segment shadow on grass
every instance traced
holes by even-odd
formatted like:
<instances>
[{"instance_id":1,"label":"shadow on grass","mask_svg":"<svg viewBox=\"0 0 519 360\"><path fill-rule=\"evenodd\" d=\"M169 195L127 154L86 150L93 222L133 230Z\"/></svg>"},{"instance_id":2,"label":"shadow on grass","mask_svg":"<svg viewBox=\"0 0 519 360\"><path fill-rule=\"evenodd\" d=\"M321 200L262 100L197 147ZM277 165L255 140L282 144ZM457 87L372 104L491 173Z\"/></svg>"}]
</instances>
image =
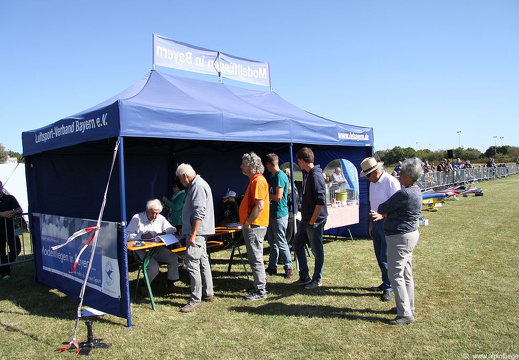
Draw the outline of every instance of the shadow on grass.
<instances>
[{"instance_id":1,"label":"shadow on grass","mask_svg":"<svg viewBox=\"0 0 519 360\"><path fill-rule=\"evenodd\" d=\"M388 322L387 317L378 316L378 314L386 314L386 311L378 311L371 309L365 309L341 308L325 305L287 304L279 302L270 302L260 306L240 306L228 308L231 311L242 312L251 314L281 316L302 316L310 318L342 318L350 320L360 320L372 322Z\"/></svg>"},{"instance_id":2,"label":"shadow on grass","mask_svg":"<svg viewBox=\"0 0 519 360\"><path fill-rule=\"evenodd\" d=\"M0 321L0 327L4 329L5 331L10 332L14 332L32 340L36 341L36 342L45 344L49 346L54 346L54 344L52 344L39 338L39 337L33 334L28 333L22 329L14 327L14 326L6 324Z\"/></svg>"},{"instance_id":3,"label":"shadow on grass","mask_svg":"<svg viewBox=\"0 0 519 360\"><path fill-rule=\"evenodd\" d=\"M67 296L45 285L34 280L34 265L31 263L22 263L12 267L12 278L8 281L1 282L0 301L4 300L9 302L22 309L18 311L0 310L0 315L4 313L25 316L37 316L55 319L69 320L74 321L76 317L77 308L78 304ZM112 324L120 325L119 323L100 317L96 317L96 321ZM30 333L28 336L33 337Z\"/></svg>"}]
</instances>

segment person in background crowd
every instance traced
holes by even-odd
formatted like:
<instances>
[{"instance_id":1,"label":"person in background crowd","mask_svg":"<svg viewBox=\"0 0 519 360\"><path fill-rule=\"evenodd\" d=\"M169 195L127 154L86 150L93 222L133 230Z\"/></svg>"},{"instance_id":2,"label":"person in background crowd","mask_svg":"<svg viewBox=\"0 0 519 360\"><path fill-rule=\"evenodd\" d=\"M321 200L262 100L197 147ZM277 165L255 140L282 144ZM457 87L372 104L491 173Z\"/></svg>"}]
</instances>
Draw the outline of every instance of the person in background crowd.
<instances>
[{"instance_id":1,"label":"person in background crowd","mask_svg":"<svg viewBox=\"0 0 519 360\"><path fill-rule=\"evenodd\" d=\"M4 183L0 182L0 264L6 264L15 260L21 249L21 244L18 237L15 236L14 232L15 228L14 223L14 217L23 212L18 202L14 196L5 194L3 184ZM0 280L9 280L11 276L11 272L10 265L0 266Z\"/></svg>"},{"instance_id":2,"label":"person in background crowd","mask_svg":"<svg viewBox=\"0 0 519 360\"><path fill-rule=\"evenodd\" d=\"M198 176L190 164L180 164L176 171L176 175L180 180L186 189L186 197L182 213L182 233L186 238L186 250L185 259L187 270L190 276L191 290L191 295L188 302L180 311L184 313L190 312L198 308L202 305L202 300L210 302L214 301L213 279L206 246L206 242L207 236L215 233L215 228L214 209L212 192L208 183L199 175Z\"/></svg>"},{"instance_id":3,"label":"person in background crowd","mask_svg":"<svg viewBox=\"0 0 519 360\"><path fill-rule=\"evenodd\" d=\"M176 230L161 213L163 209L162 203L158 199L148 200L146 207L146 211L134 215L131 220L126 229L126 235L127 241L142 240L148 240L154 238L158 235L169 234L175 234ZM156 248L147 268L148 279L151 283L159 272L159 262L167 263L168 268L166 292L175 292L180 290L173 284L179 280L178 261L177 255L164 246ZM147 295L147 290L146 285L142 282L141 291L142 295ZM145 251L135 251L136 255L141 259L145 256Z\"/></svg>"},{"instance_id":4,"label":"person in background crowd","mask_svg":"<svg viewBox=\"0 0 519 360\"><path fill-rule=\"evenodd\" d=\"M240 221L243 225L242 231L247 251L247 255L249 263L252 269L254 281L252 291L244 298L247 300L259 300L267 297L266 280L266 275L263 259L263 243L269 223L270 208L269 205L269 189L267 181L263 175L264 167L260 157L253 152L242 155L241 170L250 180L243 199L239 207Z\"/></svg>"},{"instance_id":5,"label":"person in background crowd","mask_svg":"<svg viewBox=\"0 0 519 360\"><path fill-rule=\"evenodd\" d=\"M453 171L453 166L451 162L449 161L451 160L446 159L445 162L445 166L444 171L449 172L449 171Z\"/></svg>"},{"instance_id":6,"label":"person in background crowd","mask_svg":"<svg viewBox=\"0 0 519 360\"><path fill-rule=\"evenodd\" d=\"M340 191L341 187L346 181L342 173L342 171L341 167L337 167L333 173L331 175L330 199L331 202L331 199L335 198L335 194Z\"/></svg>"},{"instance_id":7,"label":"person in background crowd","mask_svg":"<svg viewBox=\"0 0 519 360\"><path fill-rule=\"evenodd\" d=\"M400 178L402 189L398 191L378 207L378 211L371 210L370 214L374 222L380 222L384 219L383 223L388 249L388 272L395 294L396 308L393 309L398 315L388 323L392 325L398 325L409 324L415 321L414 283L412 262L413 252L419 239L419 233L417 224L422 208L422 194L417 182L423 174L421 161L415 157L404 161Z\"/></svg>"},{"instance_id":8,"label":"person in background crowd","mask_svg":"<svg viewBox=\"0 0 519 360\"><path fill-rule=\"evenodd\" d=\"M487 162L487 167L495 168L497 167L494 159L493 158L489 158L489 160Z\"/></svg>"},{"instance_id":9,"label":"person in background crowd","mask_svg":"<svg viewBox=\"0 0 519 360\"><path fill-rule=\"evenodd\" d=\"M296 155L299 167L307 173L303 188L301 211L301 217L294 240L294 249L299 265L299 279L292 284L305 287L305 289L313 289L322 286L322 276L324 265L323 233L328 214L326 200L326 187L322 173L322 169L314 164L315 159L313 151L309 147L304 147L299 150ZM315 259L314 264L314 272L312 277L309 276L309 272L305 247L309 243Z\"/></svg>"},{"instance_id":10,"label":"person in background crowd","mask_svg":"<svg viewBox=\"0 0 519 360\"><path fill-rule=\"evenodd\" d=\"M401 188L398 179L386 173L382 168L383 162L378 162L374 157L368 157L361 162L361 166L362 170L359 176L365 177L370 181L369 190L370 209L376 210L380 204L388 199ZM369 228L369 233L373 240L374 251L381 273L382 283L378 286L373 287L369 290L376 291L382 291L381 301L391 301L392 297L392 287L388 276L387 253L387 245L384 230L381 222L376 222L370 221Z\"/></svg>"},{"instance_id":11,"label":"person in background crowd","mask_svg":"<svg viewBox=\"0 0 519 360\"><path fill-rule=\"evenodd\" d=\"M295 232L295 224L293 204L293 198L292 191L294 191L296 202L296 215L299 210L300 206L299 195L296 187L292 187L291 180L291 173L289 168L286 168L284 171L287 176L289 180L289 192L287 200L287 206L289 211L289 215L286 235L287 243L291 246L292 242Z\"/></svg>"},{"instance_id":12,"label":"person in background crowd","mask_svg":"<svg viewBox=\"0 0 519 360\"><path fill-rule=\"evenodd\" d=\"M182 211L186 195L184 187L179 180L175 180L172 187L173 193L170 201L166 196L161 197L166 206L169 208L168 213L168 220L177 230L177 232L180 232L182 224Z\"/></svg>"},{"instance_id":13,"label":"person in background crowd","mask_svg":"<svg viewBox=\"0 0 519 360\"><path fill-rule=\"evenodd\" d=\"M441 172L445 171L445 160L441 160L437 167L436 171Z\"/></svg>"},{"instance_id":14,"label":"person in background crowd","mask_svg":"<svg viewBox=\"0 0 519 360\"><path fill-rule=\"evenodd\" d=\"M269 194L270 204L270 212L269 225L267 231L267 235L270 246L270 253L268 266L266 270L266 274L273 275L277 274L277 263L280 255L284 266L285 278L289 279L293 279L292 261L290 252L286 237L286 231L288 224L289 209L288 208L289 180L286 174L280 170L278 157L275 153L266 154L266 168L271 173Z\"/></svg>"},{"instance_id":15,"label":"person in background crowd","mask_svg":"<svg viewBox=\"0 0 519 360\"><path fill-rule=\"evenodd\" d=\"M237 223L239 220L239 212L238 205L236 201L236 192L232 191L233 190L228 190L224 196L222 202L223 200L223 217L220 223L224 226L230 223Z\"/></svg>"},{"instance_id":16,"label":"person in background crowd","mask_svg":"<svg viewBox=\"0 0 519 360\"><path fill-rule=\"evenodd\" d=\"M399 176L402 168L402 163L400 160L397 165L394 170L394 172L397 174L394 176Z\"/></svg>"}]
</instances>

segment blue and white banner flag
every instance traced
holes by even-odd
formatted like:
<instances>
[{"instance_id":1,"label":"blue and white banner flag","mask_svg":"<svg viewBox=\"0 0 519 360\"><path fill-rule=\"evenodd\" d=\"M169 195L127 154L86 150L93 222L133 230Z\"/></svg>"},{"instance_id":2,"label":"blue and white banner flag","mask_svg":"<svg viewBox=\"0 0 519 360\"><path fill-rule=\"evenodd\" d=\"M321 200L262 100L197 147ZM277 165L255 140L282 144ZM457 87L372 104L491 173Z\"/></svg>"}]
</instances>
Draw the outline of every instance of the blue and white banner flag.
<instances>
[{"instance_id":1,"label":"blue and white banner flag","mask_svg":"<svg viewBox=\"0 0 519 360\"><path fill-rule=\"evenodd\" d=\"M208 74L263 86L270 87L270 72L268 63L245 59L233 56L223 53L198 47L153 34L153 65L161 66L199 73Z\"/></svg>"},{"instance_id":2,"label":"blue and white banner flag","mask_svg":"<svg viewBox=\"0 0 519 360\"><path fill-rule=\"evenodd\" d=\"M96 222L92 220L65 217L53 215L39 214L41 225L41 246L43 269L50 272L80 283L84 281L87 268L90 260L81 259L77 262L77 256L89 238L85 236L77 241L67 241L71 236L79 234L78 229L90 229L96 226ZM121 298L120 275L118 263L117 242L117 223L102 221L100 230L100 235L88 281L89 287L113 298ZM80 232L87 234L84 230Z\"/></svg>"}]
</instances>

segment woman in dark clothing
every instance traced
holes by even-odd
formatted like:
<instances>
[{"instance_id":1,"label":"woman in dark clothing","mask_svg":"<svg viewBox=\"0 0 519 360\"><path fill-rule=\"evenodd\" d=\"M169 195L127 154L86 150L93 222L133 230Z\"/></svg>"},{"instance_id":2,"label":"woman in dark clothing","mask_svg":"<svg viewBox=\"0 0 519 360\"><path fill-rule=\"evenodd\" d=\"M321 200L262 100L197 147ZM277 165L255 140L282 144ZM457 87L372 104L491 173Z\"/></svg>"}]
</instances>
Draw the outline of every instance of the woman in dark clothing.
<instances>
[{"instance_id":1,"label":"woman in dark clothing","mask_svg":"<svg viewBox=\"0 0 519 360\"><path fill-rule=\"evenodd\" d=\"M423 174L422 161L417 158L412 158L404 160L399 180L403 188L398 191L386 201L380 205L377 212L372 210L370 214L375 222L384 219L384 230L386 238L388 253L387 259L388 263L388 273L395 295L397 317L390 321L391 325L409 324L415 321L414 286L412 267L413 251L419 239L417 224L422 209L422 192L416 183Z\"/></svg>"}]
</instances>

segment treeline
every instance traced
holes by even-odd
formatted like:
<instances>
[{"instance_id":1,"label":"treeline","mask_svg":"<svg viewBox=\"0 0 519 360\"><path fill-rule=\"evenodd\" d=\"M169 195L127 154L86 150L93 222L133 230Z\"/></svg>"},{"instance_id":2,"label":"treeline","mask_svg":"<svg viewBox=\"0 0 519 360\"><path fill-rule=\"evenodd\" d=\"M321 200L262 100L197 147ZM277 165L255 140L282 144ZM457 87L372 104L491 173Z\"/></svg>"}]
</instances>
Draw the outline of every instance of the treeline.
<instances>
[{"instance_id":1,"label":"treeline","mask_svg":"<svg viewBox=\"0 0 519 360\"><path fill-rule=\"evenodd\" d=\"M9 157L13 157L17 158L17 162L23 162L23 155L19 153L8 150L6 150L4 146L1 143L0 146L0 163L5 163L5 162Z\"/></svg>"},{"instance_id":2,"label":"treeline","mask_svg":"<svg viewBox=\"0 0 519 360\"><path fill-rule=\"evenodd\" d=\"M432 162L436 164L443 159L448 159L459 158L463 161L470 160L472 164L485 163L490 157L494 158L496 163L515 163L519 156L519 147L504 145L506 146L491 146L483 153L476 149L472 148L461 148L452 149L454 153L452 157L449 157L449 150L443 150L433 151L426 149L416 150L410 147L404 148L397 146L391 149L377 151L375 157L388 165L395 164L407 158L413 157L417 157L425 161Z\"/></svg>"},{"instance_id":3,"label":"treeline","mask_svg":"<svg viewBox=\"0 0 519 360\"><path fill-rule=\"evenodd\" d=\"M452 149L454 153L452 158L459 158L464 161L469 160L473 163L485 163L491 156L496 163L515 163L519 156L519 147L506 145L504 146L491 146L483 153L476 149L472 148L464 148L460 147L456 149ZM449 159L449 150L442 150L432 151L428 149L424 149L416 150L410 147L404 148L397 146L391 149L380 150L375 153L375 157L389 165L395 164L407 158L414 157L418 157L424 161L434 162L436 164L441 160L446 158ZM24 159L22 154L8 150L0 143L0 163L4 163L8 157L16 157L18 162L23 162Z\"/></svg>"}]
</instances>

